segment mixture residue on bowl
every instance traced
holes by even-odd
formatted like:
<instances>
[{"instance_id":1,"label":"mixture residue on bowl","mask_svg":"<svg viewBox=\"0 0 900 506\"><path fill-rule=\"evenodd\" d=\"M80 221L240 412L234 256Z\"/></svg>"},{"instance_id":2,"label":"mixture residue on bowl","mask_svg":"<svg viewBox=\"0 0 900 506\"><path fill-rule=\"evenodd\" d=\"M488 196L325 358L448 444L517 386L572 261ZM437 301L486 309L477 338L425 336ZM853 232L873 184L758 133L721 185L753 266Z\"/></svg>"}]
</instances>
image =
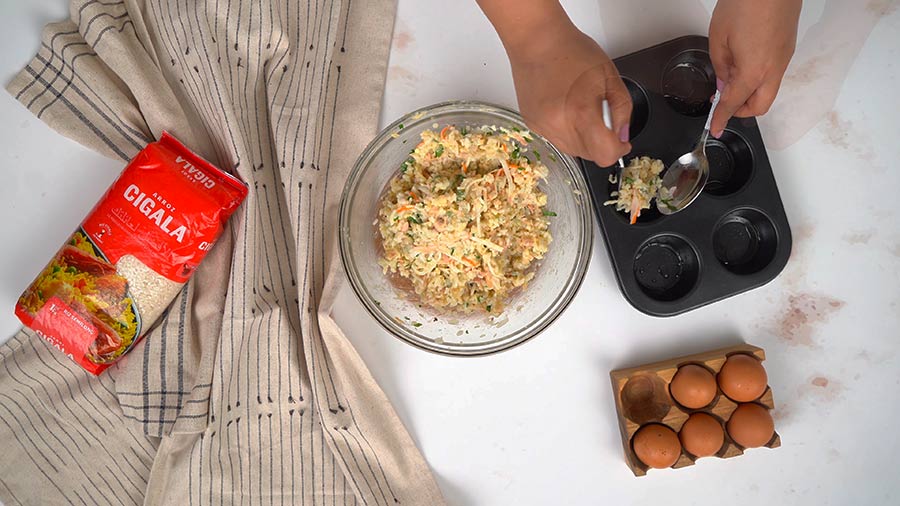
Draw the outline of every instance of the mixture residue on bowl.
<instances>
[{"instance_id":1,"label":"mixture residue on bowl","mask_svg":"<svg viewBox=\"0 0 900 506\"><path fill-rule=\"evenodd\" d=\"M534 275L535 262L545 257L551 240L548 219L556 214L546 209L547 195L537 187L547 175L547 167L540 162L540 152L529 150L530 132L486 126L474 129L448 126L439 131L427 130L421 134L421 141L402 165L382 198L377 220L384 253L380 262L384 272L407 279L422 302L433 307L469 312L480 311L496 314L503 310L504 303L514 290L525 287Z\"/></svg>"},{"instance_id":2,"label":"mixture residue on bowl","mask_svg":"<svg viewBox=\"0 0 900 506\"><path fill-rule=\"evenodd\" d=\"M621 182L618 190L610 193L611 200L606 201L603 205L615 205L617 211L624 211L630 213L630 223L635 224L643 209L649 209L652 199L659 198L664 204L668 204L670 197L663 188L660 174L665 168L662 161L645 156L633 158L620 174ZM610 175L610 183L616 183L615 175Z\"/></svg>"}]
</instances>

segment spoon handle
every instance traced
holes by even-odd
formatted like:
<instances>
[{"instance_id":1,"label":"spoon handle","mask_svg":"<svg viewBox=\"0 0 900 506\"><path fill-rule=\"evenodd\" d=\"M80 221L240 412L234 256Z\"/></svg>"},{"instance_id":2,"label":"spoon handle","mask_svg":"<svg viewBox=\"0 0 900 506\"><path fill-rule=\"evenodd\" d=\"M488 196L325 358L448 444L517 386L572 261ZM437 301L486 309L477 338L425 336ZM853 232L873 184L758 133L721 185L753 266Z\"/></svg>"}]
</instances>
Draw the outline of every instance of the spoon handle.
<instances>
[{"instance_id":1,"label":"spoon handle","mask_svg":"<svg viewBox=\"0 0 900 506\"><path fill-rule=\"evenodd\" d=\"M708 138L710 132L711 124L712 119L717 106L720 100L720 91L717 90L714 95L711 107L705 125L704 130L698 143L698 148L704 148Z\"/></svg>"},{"instance_id":2,"label":"spoon handle","mask_svg":"<svg viewBox=\"0 0 900 506\"><path fill-rule=\"evenodd\" d=\"M608 100L603 99L602 104L602 113L604 124L611 132L612 130L612 121L611 112ZM618 164L620 168L624 168L624 160L619 157Z\"/></svg>"}]
</instances>

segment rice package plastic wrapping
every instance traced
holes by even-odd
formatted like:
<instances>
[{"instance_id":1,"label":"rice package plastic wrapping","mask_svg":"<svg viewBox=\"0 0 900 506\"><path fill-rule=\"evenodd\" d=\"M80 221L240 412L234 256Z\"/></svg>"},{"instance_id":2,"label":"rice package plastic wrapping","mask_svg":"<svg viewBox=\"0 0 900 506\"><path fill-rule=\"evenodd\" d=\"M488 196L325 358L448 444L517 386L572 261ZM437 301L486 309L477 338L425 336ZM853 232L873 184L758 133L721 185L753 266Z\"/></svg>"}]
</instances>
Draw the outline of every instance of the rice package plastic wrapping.
<instances>
[{"instance_id":1,"label":"rice package plastic wrapping","mask_svg":"<svg viewBox=\"0 0 900 506\"><path fill-rule=\"evenodd\" d=\"M159 141L148 145L132 160L74 233L20 297L14 310L20 320L44 339L93 374L99 374L131 349L161 316L218 238L227 220L245 198L248 189L243 183L194 154L166 132Z\"/></svg>"}]
</instances>

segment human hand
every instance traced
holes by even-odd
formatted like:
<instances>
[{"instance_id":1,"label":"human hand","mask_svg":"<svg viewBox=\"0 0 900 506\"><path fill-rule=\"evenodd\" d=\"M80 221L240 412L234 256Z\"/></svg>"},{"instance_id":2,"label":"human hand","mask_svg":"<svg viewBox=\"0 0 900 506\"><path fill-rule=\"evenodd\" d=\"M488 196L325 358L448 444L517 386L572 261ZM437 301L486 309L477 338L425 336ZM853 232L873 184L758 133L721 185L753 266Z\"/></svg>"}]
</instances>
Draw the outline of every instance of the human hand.
<instances>
[{"instance_id":1,"label":"human hand","mask_svg":"<svg viewBox=\"0 0 900 506\"><path fill-rule=\"evenodd\" d=\"M723 95L712 119L711 130L714 137L719 138L731 116L744 117L765 115L774 101L795 48L799 18L802 0L719 0L712 15L709 31L710 56L718 79L718 86Z\"/></svg>"},{"instance_id":2,"label":"human hand","mask_svg":"<svg viewBox=\"0 0 900 506\"><path fill-rule=\"evenodd\" d=\"M520 111L529 127L549 140L560 149L569 154L592 160L602 166L610 166L631 150L628 131L632 107L630 95L611 60L595 41L574 26L556 1L518 2L505 6L506 0L480 0L480 4L497 29L509 56ZM609 103L612 115L612 131L604 126L601 104L605 98Z\"/></svg>"}]
</instances>

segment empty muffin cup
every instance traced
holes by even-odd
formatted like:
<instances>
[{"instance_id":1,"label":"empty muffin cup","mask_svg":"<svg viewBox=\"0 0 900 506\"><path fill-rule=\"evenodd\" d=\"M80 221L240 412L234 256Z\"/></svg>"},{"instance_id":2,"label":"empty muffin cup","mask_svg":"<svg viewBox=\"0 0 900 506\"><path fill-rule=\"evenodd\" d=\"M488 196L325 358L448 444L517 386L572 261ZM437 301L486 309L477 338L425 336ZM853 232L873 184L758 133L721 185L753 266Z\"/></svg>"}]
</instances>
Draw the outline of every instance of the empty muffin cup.
<instances>
[{"instance_id":1,"label":"empty muffin cup","mask_svg":"<svg viewBox=\"0 0 900 506\"><path fill-rule=\"evenodd\" d=\"M710 139L706 146L706 153L709 163L709 177L703 191L708 194L719 196L726 196L736 193L749 181L753 172L754 161L751 149L747 141L736 133L726 130L719 139Z\"/></svg>"},{"instance_id":2,"label":"empty muffin cup","mask_svg":"<svg viewBox=\"0 0 900 506\"><path fill-rule=\"evenodd\" d=\"M636 82L624 76L622 79L630 95L632 102L632 111L629 129L630 139L635 139L642 131L646 125L650 114L648 97L642 88Z\"/></svg>"},{"instance_id":3,"label":"empty muffin cup","mask_svg":"<svg viewBox=\"0 0 900 506\"><path fill-rule=\"evenodd\" d=\"M713 236L713 244L715 256L724 267L733 273L743 275L755 273L766 267L774 258L778 241L778 237L775 227L770 218L758 210L747 208L730 211L716 226Z\"/></svg>"},{"instance_id":4,"label":"empty muffin cup","mask_svg":"<svg viewBox=\"0 0 900 506\"><path fill-rule=\"evenodd\" d=\"M681 114L692 117L701 117L707 115L711 107L710 99L716 92L716 78L708 52L700 50L687 50L678 54L668 62L662 77L661 88L663 95L667 102L673 109Z\"/></svg>"},{"instance_id":5,"label":"empty muffin cup","mask_svg":"<svg viewBox=\"0 0 900 506\"><path fill-rule=\"evenodd\" d=\"M638 249L634 259L634 272L635 280L646 295L658 301L673 301L681 298L688 294L697 283L699 272L699 263L698 256L694 248L683 238L673 235L662 235L651 238Z\"/></svg>"}]
</instances>

